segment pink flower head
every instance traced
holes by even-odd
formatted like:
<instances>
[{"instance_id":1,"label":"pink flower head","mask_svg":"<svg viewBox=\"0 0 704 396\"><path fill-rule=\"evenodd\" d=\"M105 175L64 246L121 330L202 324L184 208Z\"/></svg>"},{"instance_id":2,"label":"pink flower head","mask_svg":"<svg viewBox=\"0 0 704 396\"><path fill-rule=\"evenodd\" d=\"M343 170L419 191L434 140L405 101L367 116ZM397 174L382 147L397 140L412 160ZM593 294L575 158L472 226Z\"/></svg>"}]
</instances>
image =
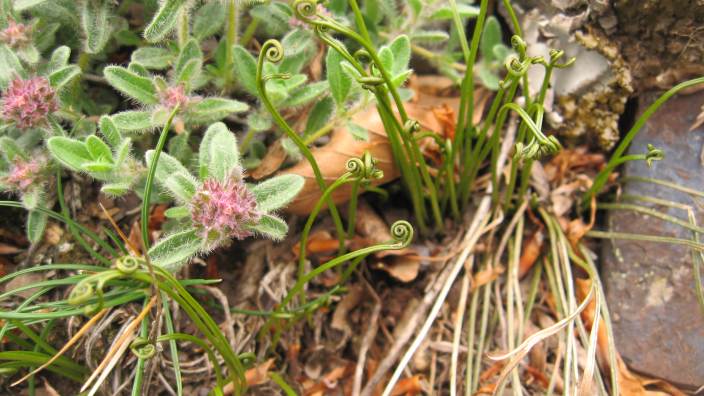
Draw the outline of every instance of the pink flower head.
<instances>
[{"instance_id":1,"label":"pink flower head","mask_svg":"<svg viewBox=\"0 0 704 396\"><path fill-rule=\"evenodd\" d=\"M172 109L178 105L182 108L188 103L189 97L185 94L185 90L182 85L178 85L173 87L169 87L165 89L159 93L161 105L167 108Z\"/></svg>"},{"instance_id":2,"label":"pink flower head","mask_svg":"<svg viewBox=\"0 0 704 396\"><path fill-rule=\"evenodd\" d=\"M58 110L58 104L56 100L54 89L50 85L48 80L44 77L36 77L25 80L18 78L12 81L4 94L2 105L2 114L5 119L13 121L18 128L26 129L44 124L48 115L53 112Z\"/></svg>"},{"instance_id":3,"label":"pink flower head","mask_svg":"<svg viewBox=\"0 0 704 396\"><path fill-rule=\"evenodd\" d=\"M29 32L30 26L23 24L10 20L7 27L4 30L0 31L0 41L9 45L9 46L14 48L22 46L30 41Z\"/></svg>"},{"instance_id":4,"label":"pink flower head","mask_svg":"<svg viewBox=\"0 0 704 396\"><path fill-rule=\"evenodd\" d=\"M14 190L21 193L25 193L34 187L40 186L44 164L43 158L39 157L34 159L27 160L17 157L8 175L2 180Z\"/></svg>"},{"instance_id":5,"label":"pink flower head","mask_svg":"<svg viewBox=\"0 0 704 396\"><path fill-rule=\"evenodd\" d=\"M245 226L255 224L259 221L261 215L257 209L257 203L253 194L248 190L240 177L233 175L224 183L212 178L205 180L201 186L196 192L190 204L192 220L209 246L214 248L232 238L243 239L253 234Z\"/></svg>"}]
</instances>

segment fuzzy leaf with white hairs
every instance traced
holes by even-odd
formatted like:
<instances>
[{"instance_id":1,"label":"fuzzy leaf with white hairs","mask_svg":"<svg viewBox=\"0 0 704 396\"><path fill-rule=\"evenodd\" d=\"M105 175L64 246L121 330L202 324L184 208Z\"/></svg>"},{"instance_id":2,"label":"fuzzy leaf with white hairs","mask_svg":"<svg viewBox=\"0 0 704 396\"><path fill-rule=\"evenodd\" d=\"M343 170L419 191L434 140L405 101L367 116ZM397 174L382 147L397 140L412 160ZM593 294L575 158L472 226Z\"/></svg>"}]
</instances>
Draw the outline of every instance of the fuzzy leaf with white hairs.
<instances>
[{"instance_id":1,"label":"fuzzy leaf with white hairs","mask_svg":"<svg viewBox=\"0 0 704 396\"><path fill-rule=\"evenodd\" d=\"M248 110L249 106L246 103L230 99L213 97L209 98L205 98L190 106L186 115L188 122L199 124L203 124L218 121L234 113L240 113Z\"/></svg>"},{"instance_id":2,"label":"fuzzy leaf with white hairs","mask_svg":"<svg viewBox=\"0 0 704 396\"><path fill-rule=\"evenodd\" d=\"M110 116L104 115L99 119L99 129L102 134L106 139L108 143L113 147L115 147L119 145L123 138L118 128L113 120Z\"/></svg>"},{"instance_id":3,"label":"fuzzy leaf with white hairs","mask_svg":"<svg viewBox=\"0 0 704 396\"><path fill-rule=\"evenodd\" d=\"M350 92L352 84L352 77L342 68L341 64L343 60L342 56L336 51L332 49L329 49L325 60L326 64L326 74L332 96L339 108L343 108L345 102Z\"/></svg>"},{"instance_id":4,"label":"fuzzy leaf with white hairs","mask_svg":"<svg viewBox=\"0 0 704 396\"><path fill-rule=\"evenodd\" d=\"M219 2L213 1L206 3L197 10L193 18L193 25L192 32L193 36L200 41L213 35L219 32L222 27L225 20L225 12L223 12L222 6Z\"/></svg>"},{"instance_id":5,"label":"fuzzy leaf with white hairs","mask_svg":"<svg viewBox=\"0 0 704 396\"><path fill-rule=\"evenodd\" d=\"M238 71L236 75L237 80L240 84L249 94L257 96L258 95L256 83L256 59L244 48L242 46L236 45L233 50L234 61L234 69Z\"/></svg>"},{"instance_id":6,"label":"fuzzy leaf with white hairs","mask_svg":"<svg viewBox=\"0 0 704 396\"><path fill-rule=\"evenodd\" d=\"M152 80L148 78L139 75L123 67L117 66L109 66L104 69L104 75L111 86L118 90L127 96L136 100L145 105L152 105L158 103L157 91Z\"/></svg>"},{"instance_id":7,"label":"fuzzy leaf with white hairs","mask_svg":"<svg viewBox=\"0 0 704 396\"><path fill-rule=\"evenodd\" d=\"M327 81L319 81L304 86L296 90L292 93L290 95L282 105L284 107L296 107L305 105L319 97L329 90L329 86Z\"/></svg>"},{"instance_id":8,"label":"fuzzy leaf with white hairs","mask_svg":"<svg viewBox=\"0 0 704 396\"><path fill-rule=\"evenodd\" d=\"M8 137L0 137L0 151L8 162L14 162L16 157L24 158L27 156L25 152L15 141L15 140Z\"/></svg>"},{"instance_id":9,"label":"fuzzy leaf with white hairs","mask_svg":"<svg viewBox=\"0 0 704 396\"><path fill-rule=\"evenodd\" d=\"M95 135L90 135L85 139L85 144L86 148L94 160L104 162L113 162L112 153L111 149L105 142Z\"/></svg>"},{"instance_id":10,"label":"fuzzy leaf with white hairs","mask_svg":"<svg viewBox=\"0 0 704 396\"><path fill-rule=\"evenodd\" d=\"M79 67L75 65L69 65L58 69L52 72L48 77L50 84L54 89L59 90L74 79L80 75L81 71Z\"/></svg>"},{"instance_id":11,"label":"fuzzy leaf with white hairs","mask_svg":"<svg viewBox=\"0 0 704 396\"><path fill-rule=\"evenodd\" d=\"M175 158L168 154L161 152L156 168L155 178L158 183L169 190L180 202L187 202L192 198L193 194L197 188L197 182L187 169ZM150 150L145 153L146 166L151 168L151 162L154 155L154 150Z\"/></svg>"},{"instance_id":12,"label":"fuzzy leaf with white hairs","mask_svg":"<svg viewBox=\"0 0 704 396\"><path fill-rule=\"evenodd\" d=\"M103 50L110 37L112 26L109 22L110 12L110 2L106 0L84 0L80 10L81 26L85 36L84 46L86 53L93 54L98 54Z\"/></svg>"},{"instance_id":13,"label":"fuzzy leaf with white hairs","mask_svg":"<svg viewBox=\"0 0 704 396\"><path fill-rule=\"evenodd\" d=\"M187 89L187 91L190 91L192 83L200 77L202 70L202 60L196 59L191 59L186 62L175 77L175 81L178 83L182 83Z\"/></svg>"},{"instance_id":14,"label":"fuzzy leaf with white hairs","mask_svg":"<svg viewBox=\"0 0 704 396\"><path fill-rule=\"evenodd\" d=\"M163 0L158 11L156 13L144 31L144 38L150 42L157 42L161 40L171 32L177 23L178 15L181 10L181 8L186 2L186 0Z\"/></svg>"},{"instance_id":15,"label":"fuzzy leaf with white hairs","mask_svg":"<svg viewBox=\"0 0 704 396\"><path fill-rule=\"evenodd\" d=\"M152 115L150 112L142 111L125 111L111 115L114 124L120 131L131 132L142 131L151 129L156 126L152 120Z\"/></svg>"},{"instance_id":16,"label":"fuzzy leaf with white hairs","mask_svg":"<svg viewBox=\"0 0 704 396\"><path fill-rule=\"evenodd\" d=\"M26 229L26 233L27 237L31 243L35 243L40 242L44 234L44 231L46 227L48 216L44 213L37 210L30 210L27 217Z\"/></svg>"},{"instance_id":17,"label":"fuzzy leaf with white hairs","mask_svg":"<svg viewBox=\"0 0 704 396\"><path fill-rule=\"evenodd\" d=\"M257 210L267 213L279 209L283 207L294 199L304 186L305 180L301 175L287 174L269 179L255 186L250 189L254 195L257 202Z\"/></svg>"},{"instance_id":18,"label":"fuzzy leaf with white hairs","mask_svg":"<svg viewBox=\"0 0 704 396\"><path fill-rule=\"evenodd\" d=\"M196 255L202 246L202 240L197 234L196 230L192 228L169 235L161 239L149 249L148 254L152 263L171 272L177 272L185 262Z\"/></svg>"},{"instance_id":19,"label":"fuzzy leaf with white hairs","mask_svg":"<svg viewBox=\"0 0 704 396\"><path fill-rule=\"evenodd\" d=\"M26 73L22 65L16 55L5 45L0 45L0 89L4 90L13 79L18 75L21 77L25 77Z\"/></svg>"},{"instance_id":20,"label":"fuzzy leaf with white hairs","mask_svg":"<svg viewBox=\"0 0 704 396\"><path fill-rule=\"evenodd\" d=\"M185 83L187 90L190 90L191 84L200 77L202 71L203 59L203 54L197 41L191 38L181 50L175 64L174 71L175 81L178 83Z\"/></svg>"},{"instance_id":21,"label":"fuzzy leaf with white hairs","mask_svg":"<svg viewBox=\"0 0 704 396\"><path fill-rule=\"evenodd\" d=\"M262 216L258 224L254 225L248 226L249 229L257 233L276 241L284 239L288 231L288 225L281 219L272 215L267 214Z\"/></svg>"},{"instance_id":22,"label":"fuzzy leaf with white hairs","mask_svg":"<svg viewBox=\"0 0 704 396\"><path fill-rule=\"evenodd\" d=\"M237 142L234 134L228 130L224 123L219 122L212 125L207 129L199 149L199 163L200 169L199 173L204 177L212 177L224 183L231 176L233 172L240 167Z\"/></svg>"},{"instance_id":23,"label":"fuzzy leaf with white hairs","mask_svg":"<svg viewBox=\"0 0 704 396\"><path fill-rule=\"evenodd\" d=\"M68 65L70 57L71 51L69 47L65 46L60 46L53 51L50 58L48 66L48 70L51 72L55 71Z\"/></svg>"},{"instance_id":24,"label":"fuzzy leaf with white hairs","mask_svg":"<svg viewBox=\"0 0 704 396\"><path fill-rule=\"evenodd\" d=\"M85 163L93 162L93 159L84 142L66 137L60 136L48 138L47 145L49 151L56 161L71 170L76 171L81 171Z\"/></svg>"},{"instance_id":25,"label":"fuzzy leaf with white hairs","mask_svg":"<svg viewBox=\"0 0 704 396\"><path fill-rule=\"evenodd\" d=\"M109 183L103 184L101 188L101 192L113 196L118 197L127 194L130 190L130 184L126 183L119 182L117 183Z\"/></svg>"},{"instance_id":26,"label":"fuzzy leaf with white hairs","mask_svg":"<svg viewBox=\"0 0 704 396\"><path fill-rule=\"evenodd\" d=\"M173 55L167 48L153 47L141 47L134 51L131 56L131 61L140 64L148 69L159 70L166 69L174 59Z\"/></svg>"}]
</instances>

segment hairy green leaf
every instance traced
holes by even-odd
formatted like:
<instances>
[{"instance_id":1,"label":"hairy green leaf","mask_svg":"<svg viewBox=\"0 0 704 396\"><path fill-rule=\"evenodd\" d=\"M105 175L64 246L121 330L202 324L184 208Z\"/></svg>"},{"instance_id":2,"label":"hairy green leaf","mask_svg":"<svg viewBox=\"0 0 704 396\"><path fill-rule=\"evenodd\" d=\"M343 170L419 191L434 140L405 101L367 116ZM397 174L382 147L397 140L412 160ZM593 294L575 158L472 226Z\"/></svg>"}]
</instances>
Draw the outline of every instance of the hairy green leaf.
<instances>
[{"instance_id":1,"label":"hairy green leaf","mask_svg":"<svg viewBox=\"0 0 704 396\"><path fill-rule=\"evenodd\" d=\"M251 191L254 195L257 202L257 209L262 212L267 213L281 208L293 200L303 187L305 181L303 177L299 175L289 174L274 177L252 187Z\"/></svg>"},{"instance_id":2,"label":"hairy green leaf","mask_svg":"<svg viewBox=\"0 0 704 396\"><path fill-rule=\"evenodd\" d=\"M207 129L199 149L199 164L200 168L199 172L202 178L211 177L216 179L222 182L226 181L233 172L240 167L239 160L239 153L236 139L233 133L229 131L224 123L219 122L212 125Z\"/></svg>"},{"instance_id":3,"label":"hairy green leaf","mask_svg":"<svg viewBox=\"0 0 704 396\"><path fill-rule=\"evenodd\" d=\"M52 72L61 68L68 65L70 57L71 51L68 46L60 46L55 49L52 53L49 61L48 68L49 72Z\"/></svg>"},{"instance_id":4,"label":"hairy green leaf","mask_svg":"<svg viewBox=\"0 0 704 396\"><path fill-rule=\"evenodd\" d=\"M181 82L188 83L197 78L201 72L203 60L203 55L199 45L195 39L190 39L181 50L177 59L174 71L177 82Z\"/></svg>"},{"instance_id":5,"label":"hairy green leaf","mask_svg":"<svg viewBox=\"0 0 704 396\"><path fill-rule=\"evenodd\" d=\"M25 78L26 74L24 69L16 55L5 45L0 45L0 89L4 90L8 85L10 81L14 79L18 75Z\"/></svg>"},{"instance_id":6,"label":"hairy green leaf","mask_svg":"<svg viewBox=\"0 0 704 396\"><path fill-rule=\"evenodd\" d=\"M188 207L186 206L177 206L167 209L164 213L164 215L168 218L175 219L184 218L190 216L190 211Z\"/></svg>"},{"instance_id":7,"label":"hairy green leaf","mask_svg":"<svg viewBox=\"0 0 704 396\"><path fill-rule=\"evenodd\" d=\"M490 61L494 60L494 54L493 47L502 43L502 36L500 23L498 21L494 16L490 16L486 21L480 42L480 53L484 59Z\"/></svg>"},{"instance_id":8,"label":"hairy green leaf","mask_svg":"<svg viewBox=\"0 0 704 396\"><path fill-rule=\"evenodd\" d=\"M412 37L414 42L423 43L438 43L447 41L450 37L448 33L444 31L440 30L420 30L413 33Z\"/></svg>"},{"instance_id":9,"label":"hairy green leaf","mask_svg":"<svg viewBox=\"0 0 704 396\"><path fill-rule=\"evenodd\" d=\"M186 2L186 0L163 0L158 11L145 29L144 34L145 39L150 42L156 42L161 40L171 32L177 23L178 15L181 10L181 8Z\"/></svg>"},{"instance_id":10,"label":"hairy green leaf","mask_svg":"<svg viewBox=\"0 0 704 396\"><path fill-rule=\"evenodd\" d=\"M332 49L329 49L326 57L326 74L332 96L340 109L343 106L351 90L352 82L352 77L343 69L341 64L343 60L342 56L336 51Z\"/></svg>"},{"instance_id":11,"label":"hairy green leaf","mask_svg":"<svg viewBox=\"0 0 704 396\"><path fill-rule=\"evenodd\" d=\"M84 163L91 162L93 161L92 157L83 142L73 139L61 136L55 136L57 137L52 137L47 140L47 146L49 151L57 162L74 171L80 171Z\"/></svg>"},{"instance_id":12,"label":"hairy green leaf","mask_svg":"<svg viewBox=\"0 0 704 396\"><path fill-rule=\"evenodd\" d=\"M116 147L122 140L122 136L118 128L115 124L113 120L110 116L105 115L100 118L99 123L99 128L101 132L111 146Z\"/></svg>"},{"instance_id":13,"label":"hairy green leaf","mask_svg":"<svg viewBox=\"0 0 704 396\"><path fill-rule=\"evenodd\" d=\"M244 48L238 45L236 45L233 49L235 77L242 87L250 94L256 96L258 96L256 84L256 61L252 55Z\"/></svg>"},{"instance_id":14,"label":"hairy green leaf","mask_svg":"<svg viewBox=\"0 0 704 396\"><path fill-rule=\"evenodd\" d=\"M230 99L212 97L203 99L188 108L187 118L189 122L200 124L212 122L220 120L233 113L240 113L248 110L249 106L245 103Z\"/></svg>"},{"instance_id":15,"label":"hairy green leaf","mask_svg":"<svg viewBox=\"0 0 704 396\"><path fill-rule=\"evenodd\" d=\"M197 188L197 183L195 179L190 173L177 159L166 153L161 153L156 167L155 178L157 182L166 188L181 202L188 202ZM154 150L150 150L145 153L146 166L150 168L152 159L154 155Z\"/></svg>"},{"instance_id":16,"label":"hairy green leaf","mask_svg":"<svg viewBox=\"0 0 704 396\"><path fill-rule=\"evenodd\" d=\"M193 19L194 21L192 30L194 37L201 41L219 32L222 27L225 20L225 13L223 9L223 5L219 2L215 1L211 1L206 3L196 11Z\"/></svg>"},{"instance_id":17,"label":"hairy green leaf","mask_svg":"<svg viewBox=\"0 0 704 396\"><path fill-rule=\"evenodd\" d=\"M390 72L395 75L405 72L408 68L411 56L410 40L407 35L400 35L395 38L389 46L390 49L393 54L393 61Z\"/></svg>"},{"instance_id":18,"label":"hairy green leaf","mask_svg":"<svg viewBox=\"0 0 704 396\"><path fill-rule=\"evenodd\" d=\"M140 64L149 69L158 70L166 69L174 59L174 57L168 49L157 47L141 47L134 51L131 56L131 60Z\"/></svg>"},{"instance_id":19,"label":"hairy green leaf","mask_svg":"<svg viewBox=\"0 0 704 396\"><path fill-rule=\"evenodd\" d=\"M284 239L288 231L288 226L283 220L275 216L268 214L262 216L258 224L249 226L248 228L256 233L257 233L276 241Z\"/></svg>"},{"instance_id":20,"label":"hairy green leaf","mask_svg":"<svg viewBox=\"0 0 704 396\"><path fill-rule=\"evenodd\" d=\"M321 81L309 84L293 92L283 104L284 107L293 107L306 105L328 91L329 86L327 81Z\"/></svg>"},{"instance_id":21,"label":"hairy green leaf","mask_svg":"<svg viewBox=\"0 0 704 396\"><path fill-rule=\"evenodd\" d=\"M96 161L112 162L112 152L109 146L98 137L95 135L89 135L85 141L85 146L92 158Z\"/></svg>"},{"instance_id":22,"label":"hairy green leaf","mask_svg":"<svg viewBox=\"0 0 704 396\"><path fill-rule=\"evenodd\" d=\"M110 1L106 0L84 0L81 4L81 26L85 37L84 46L86 52L90 54L96 54L101 52L109 40L112 26L109 22L110 12Z\"/></svg>"},{"instance_id":23,"label":"hairy green leaf","mask_svg":"<svg viewBox=\"0 0 704 396\"><path fill-rule=\"evenodd\" d=\"M26 231L27 237L31 243L38 243L43 237L47 222L48 216L44 213L36 210L32 210L28 213L26 227Z\"/></svg>"},{"instance_id":24,"label":"hairy green leaf","mask_svg":"<svg viewBox=\"0 0 704 396\"><path fill-rule=\"evenodd\" d=\"M151 79L139 75L120 66L109 66L104 69L104 74L110 85L124 94L146 105L152 105L158 103L158 99L156 89Z\"/></svg>"},{"instance_id":25,"label":"hairy green leaf","mask_svg":"<svg viewBox=\"0 0 704 396\"><path fill-rule=\"evenodd\" d=\"M306 122L305 133L309 134L313 133L321 128L323 128L334 113L335 102L329 97L325 97L316 103L310 111Z\"/></svg>"},{"instance_id":26,"label":"hairy green leaf","mask_svg":"<svg viewBox=\"0 0 704 396\"><path fill-rule=\"evenodd\" d=\"M140 131L151 129L157 125L152 120L152 113L145 111L126 111L114 114L111 117L116 127L121 131L131 132Z\"/></svg>"},{"instance_id":27,"label":"hairy green leaf","mask_svg":"<svg viewBox=\"0 0 704 396\"><path fill-rule=\"evenodd\" d=\"M109 183L103 184L101 188L101 192L109 195L118 197L128 193L130 190L130 183L125 183L119 182L117 183Z\"/></svg>"},{"instance_id":28,"label":"hairy green leaf","mask_svg":"<svg viewBox=\"0 0 704 396\"><path fill-rule=\"evenodd\" d=\"M79 67L75 65L69 65L56 70L50 74L48 78L51 86L58 91L60 89L70 82L75 78L80 75L81 71Z\"/></svg>"},{"instance_id":29,"label":"hairy green leaf","mask_svg":"<svg viewBox=\"0 0 704 396\"><path fill-rule=\"evenodd\" d=\"M153 246L149 249L148 254L152 263L165 269L172 272L176 272L188 260L196 255L202 245L202 239L198 237L195 229L188 229L167 236L161 239Z\"/></svg>"}]
</instances>

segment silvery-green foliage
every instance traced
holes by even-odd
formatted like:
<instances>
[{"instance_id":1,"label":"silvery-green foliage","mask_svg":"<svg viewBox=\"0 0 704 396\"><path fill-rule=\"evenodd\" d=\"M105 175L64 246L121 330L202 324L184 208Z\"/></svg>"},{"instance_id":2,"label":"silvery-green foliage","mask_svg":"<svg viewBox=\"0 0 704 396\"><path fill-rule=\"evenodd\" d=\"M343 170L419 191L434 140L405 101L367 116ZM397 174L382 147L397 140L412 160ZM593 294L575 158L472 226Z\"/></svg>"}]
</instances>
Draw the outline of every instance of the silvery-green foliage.
<instances>
[{"instance_id":1,"label":"silvery-green foliage","mask_svg":"<svg viewBox=\"0 0 704 396\"><path fill-rule=\"evenodd\" d=\"M100 128L105 140L92 133L83 140L62 136L55 136L47 139L47 147L53 158L64 167L72 171L85 173L97 180L103 182L102 191L110 195L119 196L129 192L136 182L142 171L138 163L131 158L132 142L130 138L122 137L114 122L109 117L105 116L100 120Z\"/></svg>"},{"instance_id":2,"label":"silvery-green foliage","mask_svg":"<svg viewBox=\"0 0 704 396\"><path fill-rule=\"evenodd\" d=\"M101 52L105 47L110 37L112 30L112 26L110 22L112 1L108 0L83 0L80 9L81 25L85 39L84 44L85 51L90 54L96 54Z\"/></svg>"},{"instance_id":3,"label":"silvery-green foliage","mask_svg":"<svg viewBox=\"0 0 704 396\"><path fill-rule=\"evenodd\" d=\"M138 110L129 110L114 114L112 118L117 129L123 132L135 132L152 130L165 122L174 106L178 105L179 109L177 117L191 127L202 125L221 120L229 115L247 111L249 107L246 103L232 99L220 97L203 97L194 93L195 89L207 82L203 73L204 56L199 44L195 39L189 39L177 53L166 48L156 47L144 47L132 53L132 61L127 67L117 66L109 66L104 69L103 74L110 85L126 97L133 101L142 108ZM170 66L169 82L160 75L151 74L150 70L161 70Z\"/></svg>"},{"instance_id":4,"label":"silvery-green foliage","mask_svg":"<svg viewBox=\"0 0 704 396\"><path fill-rule=\"evenodd\" d=\"M145 29L144 32L144 38L150 42L157 42L162 40L168 36L173 30L176 25L179 14L183 11L184 7L188 2L185 0L161 0L159 9Z\"/></svg>"},{"instance_id":5,"label":"silvery-green foliage","mask_svg":"<svg viewBox=\"0 0 704 396\"><path fill-rule=\"evenodd\" d=\"M411 55L410 41L407 35L400 35L393 40L389 45L383 45L379 51L379 57L385 69L390 73L392 82L394 86L399 87L405 82L412 72L408 67Z\"/></svg>"},{"instance_id":6,"label":"silvery-green foliage","mask_svg":"<svg viewBox=\"0 0 704 396\"><path fill-rule=\"evenodd\" d=\"M167 217L181 220L182 227L158 241L149 251L151 261L170 270L176 270L186 261L195 255L211 248L203 237L196 229L200 226L191 220L191 201L203 182L209 179L213 179L226 186L231 181L242 183L243 172L235 136L224 123L214 123L206 131L199 146L197 173L193 174L176 158L166 153L161 153L156 169L155 178L157 184L172 196L177 205L166 212ZM303 187L304 179L298 175L286 175L271 178L257 185L244 184L256 200L256 210L259 216L257 223L243 225L256 234L278 240L284 237L288 229L286 223L272 213L288 204ZM145 156L146 167L150 166L154 156L154 151L148 151Z\"/></svg>"},{"instance_id":7,"label":"silvery-green foliage","mask_svg":"<svg viewBox=\"0 0 704 396\"><path fill-rule=\"evenodd\" d=\"M505 59L513 52L503 43L503 38L500 25L498 21L495 17L491 16L486 21L480 43L480 50L481 58L476 70L478 76L481 80L484 86L495 91L499 88L500 74L503 68Z\"/></svg>"}]
</instances>

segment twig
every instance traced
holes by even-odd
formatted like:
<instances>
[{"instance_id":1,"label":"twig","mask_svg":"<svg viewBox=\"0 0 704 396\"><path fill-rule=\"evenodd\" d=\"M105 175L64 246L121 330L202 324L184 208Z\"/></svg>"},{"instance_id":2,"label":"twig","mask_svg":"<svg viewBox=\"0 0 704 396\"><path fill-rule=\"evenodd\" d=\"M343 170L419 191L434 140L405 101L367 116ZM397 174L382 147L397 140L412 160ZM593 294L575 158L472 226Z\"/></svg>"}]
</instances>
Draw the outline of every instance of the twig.
<instances>
[{"instance_id":1,"label":"twig","mask_svg":"<svg viewBox=\"0 0 704 396\"><path fill-rule=\"evenodd\" d=\"M381 303L377 299L374 305L368 324L367 323L368 328L363 337L360 349L354 377L352 395L355 396L359 396L361 391L364 369L366 361L366 356L371 344L375 338L379 327L378 321L381 310Z\"/></svg>"}]
</instances>

